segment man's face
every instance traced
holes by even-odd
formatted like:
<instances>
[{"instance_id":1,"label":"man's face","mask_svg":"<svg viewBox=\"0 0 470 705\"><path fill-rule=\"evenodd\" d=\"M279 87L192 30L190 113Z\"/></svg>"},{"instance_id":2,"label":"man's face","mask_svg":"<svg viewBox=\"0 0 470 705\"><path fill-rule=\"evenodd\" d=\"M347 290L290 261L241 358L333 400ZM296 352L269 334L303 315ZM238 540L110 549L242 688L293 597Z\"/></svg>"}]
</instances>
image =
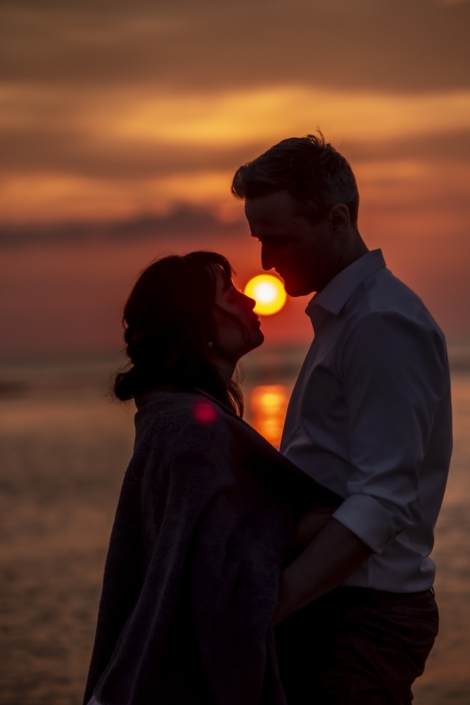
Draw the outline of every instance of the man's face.
<instances>
[{"instance_id":1,"label":"man's face","mask_svg":"<svg viewBox=\"0 0 470 705\"><path fill-rule=\"evenodd\" d=\"M338 257L336 240L332 235L328 216L315 225L301 215L296 215L296 203L286 190L253 199L246 199L245 211L252 235L261 242L261 258L263 269L268 270L274 268L283 279L287 293L291 296L302 296L322 289L330 279Z\"/></svg>"}]
</instances>

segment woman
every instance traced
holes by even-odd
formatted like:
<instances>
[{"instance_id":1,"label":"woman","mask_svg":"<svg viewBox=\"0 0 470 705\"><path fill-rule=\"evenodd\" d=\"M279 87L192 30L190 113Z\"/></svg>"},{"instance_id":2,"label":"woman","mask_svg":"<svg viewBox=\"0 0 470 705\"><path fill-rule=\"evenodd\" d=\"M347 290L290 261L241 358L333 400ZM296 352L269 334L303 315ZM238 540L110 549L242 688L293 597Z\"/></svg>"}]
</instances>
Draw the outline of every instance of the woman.
<instances>
[{"instance_id":1,"label":"woman","mask_svg":"<svg viewBox=\"0 0 470 705\"><path fill-rule=\"evenodd\" d=\"M286 701L278 675L271 620L277 603L279 578L295 522L299 522L289 549L296 550L312 536L304 516L314 507L337 507L340 498L306 477L242 420L243 398L233 378L237 360L264 341L259 321L253 310L255 302L234 288L230 264L219 253L195 252L183 257L171 256L155 262L140 275L124 310L125 339L131 367L116 377L115 394L121 400L134 399L137 404L135 449L122 488L108 553L95 642L85 698L106 705L280 705Z\"/></svg>"}]
</instances>

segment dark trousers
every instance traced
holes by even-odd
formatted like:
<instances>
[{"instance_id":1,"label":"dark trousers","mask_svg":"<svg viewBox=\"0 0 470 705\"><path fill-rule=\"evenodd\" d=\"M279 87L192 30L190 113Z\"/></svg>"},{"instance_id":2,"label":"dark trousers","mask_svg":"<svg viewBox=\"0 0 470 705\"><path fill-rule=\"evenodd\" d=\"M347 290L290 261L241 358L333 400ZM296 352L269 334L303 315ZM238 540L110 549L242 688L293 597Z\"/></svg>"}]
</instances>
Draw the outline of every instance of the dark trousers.
<instances>
[{"instance_id":1,"label":"dark trousers","mask_svg":"<svg viewBox=\"0 0 470 705\"><path fill-rule=\"evenodd\" d=\"M423 673L426 660L438 631L438 613L433 591L402 594L379 591L371 589L341 587L331 592L282 622L275 629L276 646L281 678L289 705L409 705L413 698L411 686L415 679Z\"/></svg>"}]
</instances>

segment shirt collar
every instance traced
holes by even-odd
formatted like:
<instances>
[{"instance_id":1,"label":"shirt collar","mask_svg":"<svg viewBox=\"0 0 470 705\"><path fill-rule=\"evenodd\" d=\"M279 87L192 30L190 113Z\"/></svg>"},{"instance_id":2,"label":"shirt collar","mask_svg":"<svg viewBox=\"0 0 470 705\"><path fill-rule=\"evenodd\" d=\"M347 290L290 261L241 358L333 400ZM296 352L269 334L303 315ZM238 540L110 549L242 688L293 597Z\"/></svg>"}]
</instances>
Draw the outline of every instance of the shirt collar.
<instances>
[{"instance_id":1,"label":"shirt collar","mask_svg":"<svg viewBox=\"0 0 470 705\"><path fill-rule=\"evenodd\" d=\"M343 270L333 278L321 292L316 293L310 301L306 309L306 312L309 317L317 305L335 315L338 315L353 293L362 282L369 276L380 269L385 268L386 264L381 249L376 249L364 255Z\"/></svg>"}]
</instances>

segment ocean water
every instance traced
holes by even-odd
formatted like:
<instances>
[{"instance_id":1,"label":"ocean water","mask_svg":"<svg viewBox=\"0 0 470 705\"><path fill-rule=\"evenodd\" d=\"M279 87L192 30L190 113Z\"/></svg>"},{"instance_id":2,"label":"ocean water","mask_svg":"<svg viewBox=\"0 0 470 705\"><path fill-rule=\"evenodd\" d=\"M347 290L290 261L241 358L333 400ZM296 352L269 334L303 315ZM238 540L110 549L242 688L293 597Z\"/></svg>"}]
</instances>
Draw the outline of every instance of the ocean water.
<instances>
[{"instance_id":1,"label":"ocean water","mask_svg":"<svg viewBox=\"0 0 470 705\"><path fill-rule=\"evenodd\" d=\"M133 448L133 405L113 403L107 394L111 371L120 365L118 357L59 360L25 360L20 363L4 362L0 376L0 518L3 540L0 547L1 601L0 705L80 705L93 638L106 549L122 478ZM434 557L438 567L436 593L441 615L441 630L423 676L414 687L416 705L470 705L470 554L468 548L470 528L470 350L466 343L452 347L455 450L446 496L437 527ZM295 347L257 351L247 358L243 386L247 403L247 418L275 444L278 440L287 401L304 350Z\"/></svg>"}]
</instances>

